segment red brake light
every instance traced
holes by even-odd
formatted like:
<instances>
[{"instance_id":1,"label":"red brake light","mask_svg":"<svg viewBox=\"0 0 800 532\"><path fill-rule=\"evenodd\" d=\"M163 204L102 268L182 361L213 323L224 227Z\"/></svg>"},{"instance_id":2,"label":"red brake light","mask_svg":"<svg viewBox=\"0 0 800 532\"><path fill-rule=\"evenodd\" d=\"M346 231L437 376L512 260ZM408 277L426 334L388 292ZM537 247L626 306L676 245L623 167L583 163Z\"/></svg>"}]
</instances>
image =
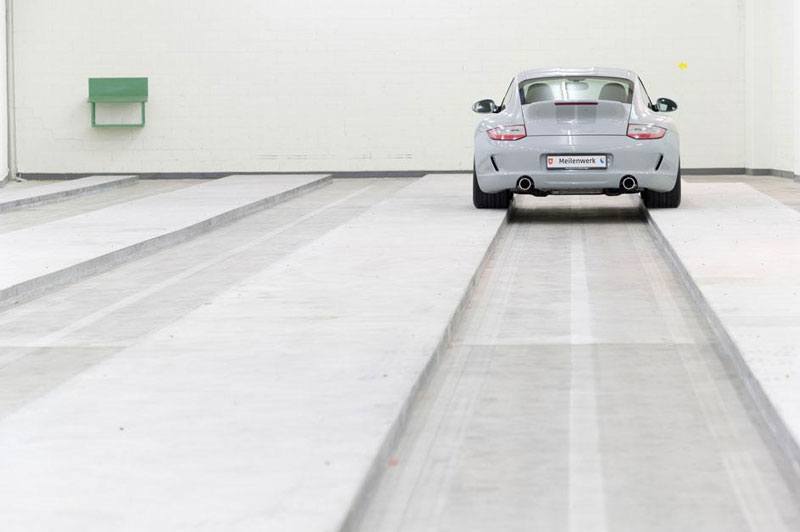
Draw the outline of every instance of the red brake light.
<instances>
[{"instance_id":1,"label":"red brake light","mask_svg":"<svg viewBox=\"0 0 800 532\"><path fill-rule=\"evenodd\" d=\"M488 136L493 140L502 141L515 141L527 137L526 129L524 125L512 125L508 126L500 126L487 131Z\"/></svg>"},{"instance_id":2,"label":"red brake light","mask_svg":"<svg viewBox=\"0 0 800 532\"><path fill-rule=\"evenodd\" d=\"M664 137L667 131L666 129L658 126L637 124L630 124L628 128L627 135L628 137L639 140L651 140L660 139Z\"/></svg>"}]
</instances>

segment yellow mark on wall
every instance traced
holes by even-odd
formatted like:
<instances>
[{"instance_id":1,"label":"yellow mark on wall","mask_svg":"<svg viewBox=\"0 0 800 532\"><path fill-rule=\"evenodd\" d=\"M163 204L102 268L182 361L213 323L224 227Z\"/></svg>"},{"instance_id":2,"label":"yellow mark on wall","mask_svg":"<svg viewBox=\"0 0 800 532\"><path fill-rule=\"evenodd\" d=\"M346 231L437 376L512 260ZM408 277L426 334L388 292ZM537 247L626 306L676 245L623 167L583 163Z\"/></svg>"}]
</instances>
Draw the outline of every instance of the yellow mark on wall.
<instances>
[{"instance_id":1,"label":"yellow mark on wall","mask_svg":"<svg viewBox=\"0 0 800 532\"><path fill-rule=\"evenodd\" d=\"M685 61L678 63L678 68L683 71L687 70L688 68L688 63L685 62Z\"/></svg>"}]
</instances>

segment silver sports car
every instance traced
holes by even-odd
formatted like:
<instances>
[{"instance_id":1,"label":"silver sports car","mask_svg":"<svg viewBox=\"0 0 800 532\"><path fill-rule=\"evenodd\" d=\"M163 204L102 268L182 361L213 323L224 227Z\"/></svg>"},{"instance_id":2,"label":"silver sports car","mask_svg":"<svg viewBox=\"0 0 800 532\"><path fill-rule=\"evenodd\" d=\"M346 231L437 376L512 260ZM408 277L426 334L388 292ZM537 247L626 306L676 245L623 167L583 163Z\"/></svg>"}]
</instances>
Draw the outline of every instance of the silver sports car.
<instances>
[{"instance_id":1,"label":"silver sports car","mask_svg":"<svg viewBox=\"0 0 800 532\"><path fill-rule=\"evenodd\" d=\"M674 122L663 114L677 110L677 103L667 98L660 98L654 103L650 98L641 79L633 72L617 69L592 68L588 69L541 69L522 72L513 79L500 105L491 100L480 100L473 105L473 112L489 114L478 125L475 135L473 201L476 208L506 208L514 194L545 196L552 194L601 194L612 195L640 193L647 207L677 207L681 200L679 135Z\"/></svg>"}]
</instances>

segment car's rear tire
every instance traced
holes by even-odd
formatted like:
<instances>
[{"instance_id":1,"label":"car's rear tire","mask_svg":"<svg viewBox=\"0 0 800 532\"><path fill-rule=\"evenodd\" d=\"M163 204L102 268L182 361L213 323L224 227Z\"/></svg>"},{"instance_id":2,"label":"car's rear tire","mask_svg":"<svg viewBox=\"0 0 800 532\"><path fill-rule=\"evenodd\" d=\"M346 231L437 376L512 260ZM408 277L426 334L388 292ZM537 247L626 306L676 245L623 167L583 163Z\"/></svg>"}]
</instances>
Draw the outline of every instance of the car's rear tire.
<instances>
[{"instance_id":1,"label":"car's rear tire","mask_svg":"<svg viewBox=\"0 0 800 532\"><path fill-rule=\"evenodd\" d=\"M648 190L642 191L641 196L647 208L677 208L681 202L681 173L679 168L677 179L674 187L671 191L665 192L659 192Z\"/></svg>"},{"instance_id":2,"label":"car's rear tire","mask_svg":"<svg viewBox=\"0 0 800 532\"><path fill-rule=\"evenodd\" d=\"M508 190L502 191L495 193L486 193L481 190L478 183L475 170L473 170L473 203L476 208L481 209L503 209L508 208L512 196L512 192Z\"/></svg>"}]
</instances>

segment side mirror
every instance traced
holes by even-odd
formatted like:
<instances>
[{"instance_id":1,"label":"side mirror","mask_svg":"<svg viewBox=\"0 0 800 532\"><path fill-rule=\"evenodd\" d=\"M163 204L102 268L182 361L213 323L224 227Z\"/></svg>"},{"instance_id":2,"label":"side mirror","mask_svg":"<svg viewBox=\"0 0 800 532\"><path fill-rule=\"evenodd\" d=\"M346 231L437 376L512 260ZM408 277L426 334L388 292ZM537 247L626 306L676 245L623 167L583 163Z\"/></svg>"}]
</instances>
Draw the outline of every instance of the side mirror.
<instances>
[{"instance_id":1,"label":"side mirror","mask_svg":"<svg viewBox=\"0 0 800 532\"><path fill-rule=\"evenodd\" d=\"M486 99L475 102L472 107L473 112L483 114L494 113L498 112L498 108L494 101L490 99Z\"/></svg>"},{"instance_id":2,"label":"side mirror","mask_svg":"<svg viewBox=\"0 0 800 532\"><path fill-rule=\"evenodd\" d=\"M672 112L677 110L678 106L676 102L668 98L659 98L656 103L656 110L659 112Z\"/></svg>"}]
</instances>

